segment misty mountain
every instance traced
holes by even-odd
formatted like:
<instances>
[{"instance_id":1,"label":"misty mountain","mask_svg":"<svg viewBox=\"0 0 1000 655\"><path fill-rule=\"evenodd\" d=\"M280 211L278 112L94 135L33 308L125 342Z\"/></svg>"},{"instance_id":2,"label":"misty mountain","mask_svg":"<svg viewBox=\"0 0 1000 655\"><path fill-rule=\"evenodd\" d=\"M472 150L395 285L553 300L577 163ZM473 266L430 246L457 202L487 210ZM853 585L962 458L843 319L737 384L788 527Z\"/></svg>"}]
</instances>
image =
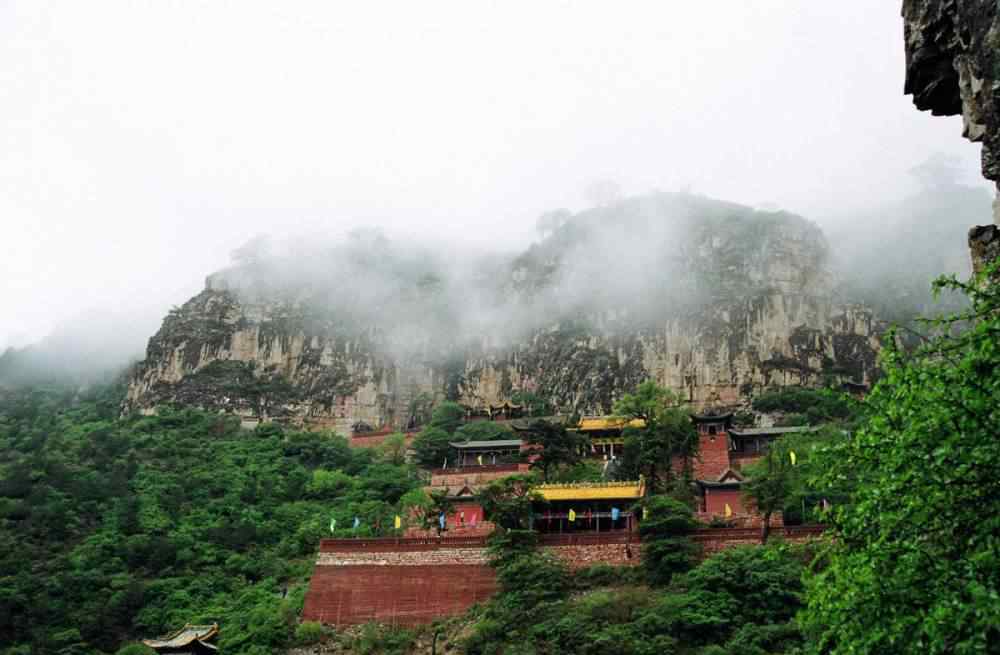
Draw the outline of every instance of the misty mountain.
<instances>
[{"instance_id":1,"label":"misty mountain","mask_svg":"<svg viewBox=\"0 0 1000 655\"><path fill-rule=\"evenodd\" d=\"M992 199L986 188L961 185L944 170L931 179L924 178L918 191L896 203L864 216L831 233L833 258L831 262L839 283L837 291L841 297L867 304L882 319L896 323L908 323L918 316L931 316L956 310L962 306L961 297L945 295L935 301L931 289L932 280L943 274L955 274L960 279L968 279L972 271L966 235L969 229L990 215Z\"/></svg>"},{"instance_id":2,"label":"misty mountain","mask_svg":"<svg viewBox=\"0 0 1000 655\"><path fill-rule=\"evenodd\" d=\"M0 356L0 386L10 387L33 384L83 385L106 381L121 373L131 364L141 359L148 333L152 328L147 322L134 316L96 310L79 315L72 321L60 325L54 332L38 342L19 348L7 348Z\"/></svg>"},{"instance_id":3,"label":"misty mountain","mask_svg":"<svg viewBox=\"0 0 1000 655\"><path fill-rule=\"evenodd\" d=\"M338 242L274 243L259 239L236 251L232 267L207 277L205 290L165 317L130 385L127 408L150 411L161 402L213 407L247 416L327 425L348 433L357 424L403 426L412 419L410 406L416 397L452 398L474 406L508 399L520 392L542 393L565 411L606 412L616 395L650 377L682 393L694 403L741 404L757 389L771 385L818 384L829 378L870 382L878 344L878 324L864 308L834 300L829 247L819 227L804 218L681 193L656 193L616 201L578 213L560 211L547 215L541 240L517 256L477 253L437 245L402 243L368 230Z\"/></svg>"}]
</instances>

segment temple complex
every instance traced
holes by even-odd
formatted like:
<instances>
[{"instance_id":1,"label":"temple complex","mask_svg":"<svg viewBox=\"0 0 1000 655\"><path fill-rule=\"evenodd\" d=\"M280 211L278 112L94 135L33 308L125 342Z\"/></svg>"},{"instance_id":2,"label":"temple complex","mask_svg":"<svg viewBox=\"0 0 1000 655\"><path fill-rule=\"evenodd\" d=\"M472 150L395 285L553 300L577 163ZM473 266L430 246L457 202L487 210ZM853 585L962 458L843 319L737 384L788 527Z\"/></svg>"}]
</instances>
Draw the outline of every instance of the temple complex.
<instances>
[{"instance_id":1,"label":"temple complex","mask_svg":"<svg viewBox=\"0 0 1000 655\"><path fill-rule=\"evenodd\" d=\"M445 493L451 504L443 530L410 529L403 537L367 539L323 539L305 603L303 618L329 624L347 625L376 621L396 625L420 625L464 611L496 592L495 572L489 567L488 538L494 529L479 500L479 492L489 483L513 475L529 473L537 448L531 444L540 420L565 427L564 417L518 417L519 406L502 405L467 411L466 420L507 420L515 438L486 441L451 442L449 455L441 468L431 470L427 493ZM587 458L604 462L602 482L544 483L533 488L539 499L534 505L530 524L539 535L539 545L574 570L592 565L633 566L640 564L643 545L637 529L644 517L637 511L648 492L645 480L613 481L624 450L626 428L645 428L644 421L611 416L587 416L566 428L588 437ZM696 498L695 517L704 525L690 536L706 554L733 546L760 543L759 514L744 500L745 466L765 456L773 440L788 434L814 430L808 427L735 428L732 412L706 410L690 417L698 437L699 453L689 464ZM780 513L771 518L776 533L794 542L813 539L823 532L822 526L784 526Z\"/></svg>"}]
</instances>

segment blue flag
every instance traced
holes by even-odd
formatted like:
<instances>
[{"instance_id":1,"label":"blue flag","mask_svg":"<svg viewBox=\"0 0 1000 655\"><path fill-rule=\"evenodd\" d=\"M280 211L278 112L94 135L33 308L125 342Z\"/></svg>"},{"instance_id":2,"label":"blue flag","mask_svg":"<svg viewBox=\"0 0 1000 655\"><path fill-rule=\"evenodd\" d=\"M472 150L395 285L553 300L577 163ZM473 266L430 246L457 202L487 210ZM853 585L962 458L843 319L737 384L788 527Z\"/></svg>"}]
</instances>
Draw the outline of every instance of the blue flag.
<instances>
[{"instance_id":1,"label":"blue flag","mask_svg":"<svg viewBox=\"0 0 1000 655\"><path fill-rule=\"evenodd\" d=\"M354 519L353 527L355 530L359 527L360 523L360 519L356 516Z\"/></svg>"},{"instance_id":2,"label":"blue flag","mask_svg":"<svg viewBox=\"0 0 1000 655\"><path fill-rule=\"evenodd\" d=\"M617 521L619 519L620 513L619 509L616 507L612 507L611 512L611 517L613 521Z\"/></svg>"},{"instance_id":3,"label":"blue flag","mask_svg":"<svg viewBox=\"0 0 1000 655\"><path fill-rule=\"evenodd\" d=\"M441 529L444 530L446 526L446 517L444 513L439 514L439 524Z\"/></svg>"}]
</instances>

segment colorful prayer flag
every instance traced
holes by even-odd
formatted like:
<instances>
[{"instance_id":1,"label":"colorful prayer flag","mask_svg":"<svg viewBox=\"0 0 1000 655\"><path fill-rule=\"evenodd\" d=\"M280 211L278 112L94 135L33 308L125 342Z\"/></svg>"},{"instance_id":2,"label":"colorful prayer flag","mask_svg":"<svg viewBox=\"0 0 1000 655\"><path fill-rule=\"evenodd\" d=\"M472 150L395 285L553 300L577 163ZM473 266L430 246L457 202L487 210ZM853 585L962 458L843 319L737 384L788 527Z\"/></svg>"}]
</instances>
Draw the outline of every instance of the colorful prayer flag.
<instances>
[{"instance_id":1,"label":"colorful prayer flag","mask_svg":"<svg viewBox=\"0 0 1000 655\"><path fill-rule=\"evenodd\" d=\"M570 508L568 515L568 521L573 522L574 522L576 518L576 514L574 510Z\"/></svg>"},{"instance_id":2,"label":"colorful prayer flag","mask_svg":"<svg viewBox=\"0 0 1000 655\"><path fill-rule=\"evenodd\" d=\"M483 457L482 455L478 455L477 458L478 463L481 467L483 464Z\"/></svg>"},{"instance_id":3,"label":"colorful prayer flag","mask_svg":"<svg viewBox=\"0 0 1000 655\"><path fill-rule=\"evenodd\" d=\"M789 454L790 460L792 465L795 466L797 458L796 457L796 453L790 449Z\"/></svg>"},{"instance_id":4,"label":"colorful prayer flag","mask_svg":"<svg viewBox=\"0 0 1000 655\"><path fill-rule=\"evenodd\" d=\"M443 531L446 527L446 517L444 513L440 513L439 516L439 526Z\"/></svg>"},{"instance_id":5,"label":"colorful prayer flag","mask_svg":"<svg viewBox=\"0 0 1000 655\"><path fill-rule=\"evenodd\" d=\"M726 502L724 509L724 514L726 518L730 518L732 516L733 512L731 506L727 503Z\"/></svg>"},{"instance_id":6,"label":"colorful prayer flag","mask_svg":"<svg viewBox=\"0 0 1000 655\"><path fill-rule=\"evenodd\" d=\"M401 517L398 515L396 515L394 521L394 525L395 529L400 529L401 527Z\"/></svg>"},{"instance_id":7,"label":"colorful prayer flag","mask_svg":"<svg viewBox=\"0 0 1000 655\"><path fill-rule=\"evenodd\" d=\"M360 523L360 521L359 517L355 516L354 518L353 527L355 530L359 527Z\"/></svg>"},{"instance_id":8,"label":"colorful prayer flag","mask_svg":"<svg viewBox=\"0 0 1000 655\"><path fill-rule=\"evenodd\" d=\"M611 517L612 521L617 521L619 518L620 512L619 508L616 507L612 507L611 512Z\"/></svg>"},{"instance_id":9,"label":"colorful prayer flag","mask_svg":"<svg viewBox=\"0 0 1000 655\"><path fill-rule=\"evenodd\" d=\"M649 514L649 512L648 507L644 506L642 510L642 517L644 520L648 518Z\"/></svg>"},{"instance_id":10,"label":"colorful prayer flag","mask_svg":"<svg viewBox=\"0 0 1000 655\"><path fill-rule=\"evenodd\" d=\"M331 518L330 524L330 528L331 534L335 532L337 522L336 518Z\"/></svg>"}]
</instances>

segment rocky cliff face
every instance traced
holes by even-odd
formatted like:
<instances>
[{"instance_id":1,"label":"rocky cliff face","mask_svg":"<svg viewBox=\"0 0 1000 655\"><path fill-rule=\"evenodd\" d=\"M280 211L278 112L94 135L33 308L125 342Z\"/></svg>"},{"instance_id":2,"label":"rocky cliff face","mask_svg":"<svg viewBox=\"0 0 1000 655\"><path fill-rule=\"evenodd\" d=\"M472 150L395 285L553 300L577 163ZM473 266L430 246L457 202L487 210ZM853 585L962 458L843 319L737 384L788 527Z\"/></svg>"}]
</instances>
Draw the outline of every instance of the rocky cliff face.
<instances>
[{"instance_id":1,"label":"rocky cliff face","mask_svg":"<svg viewBox=\"0 0 1000 655\"><path fill-rule=\"evenodd\" d=\"M903 12L906 55L905 93L912 95L915 105L936 115L962 115L964 123L963 136L974 142L982 143L982 172L987 179L1000 183L1000 25L998 3L994 0L903 0ZM968 234L974 267L978 271L985 262L1000 256L1000 229L995 225L974 227ZM994 202L994 223L1000 222L1000 205Z\"/></svg>"},{"instance_id":2,"label":"rocky cliff face","mask_svg":"<svg viewBox=\"0 0 1000 655\"><path fill-rule=\"evenodd\" d=\"M817 384L828 378L871 382L878 345L878 325L864 308L834 302L825 238L816 226L798 217L683 196L655 196L636 203L583 213L522 256L502 264L502 274L474 293L447 294L459 284L442 272L428 293L427 274L401 276L403 286L390 293L365 286L365 294L384 299L361 320L341 302L331 306L315 291L248 292L246 269L209 276L205 291L170 313L153 339L129 387L127 409L151 411L160 403L181 403L350 432L357 427L406 427L419 421L418 400L451 398L474 406L502 401L521 391L543 395L564 411L606 413L616 398L646 379L655 379L697 404L721 402L737 406L760 388L774 385ZM390 256L385 254L363 265L371 278ZM418 311L427 306L439 308L429 318ZM463 308L475 306L478 316L462 315ZM473 296L486 297L488 308L474 302ZM413 337L401 342L402 327Z\"/></svg>"}]
</instances>

